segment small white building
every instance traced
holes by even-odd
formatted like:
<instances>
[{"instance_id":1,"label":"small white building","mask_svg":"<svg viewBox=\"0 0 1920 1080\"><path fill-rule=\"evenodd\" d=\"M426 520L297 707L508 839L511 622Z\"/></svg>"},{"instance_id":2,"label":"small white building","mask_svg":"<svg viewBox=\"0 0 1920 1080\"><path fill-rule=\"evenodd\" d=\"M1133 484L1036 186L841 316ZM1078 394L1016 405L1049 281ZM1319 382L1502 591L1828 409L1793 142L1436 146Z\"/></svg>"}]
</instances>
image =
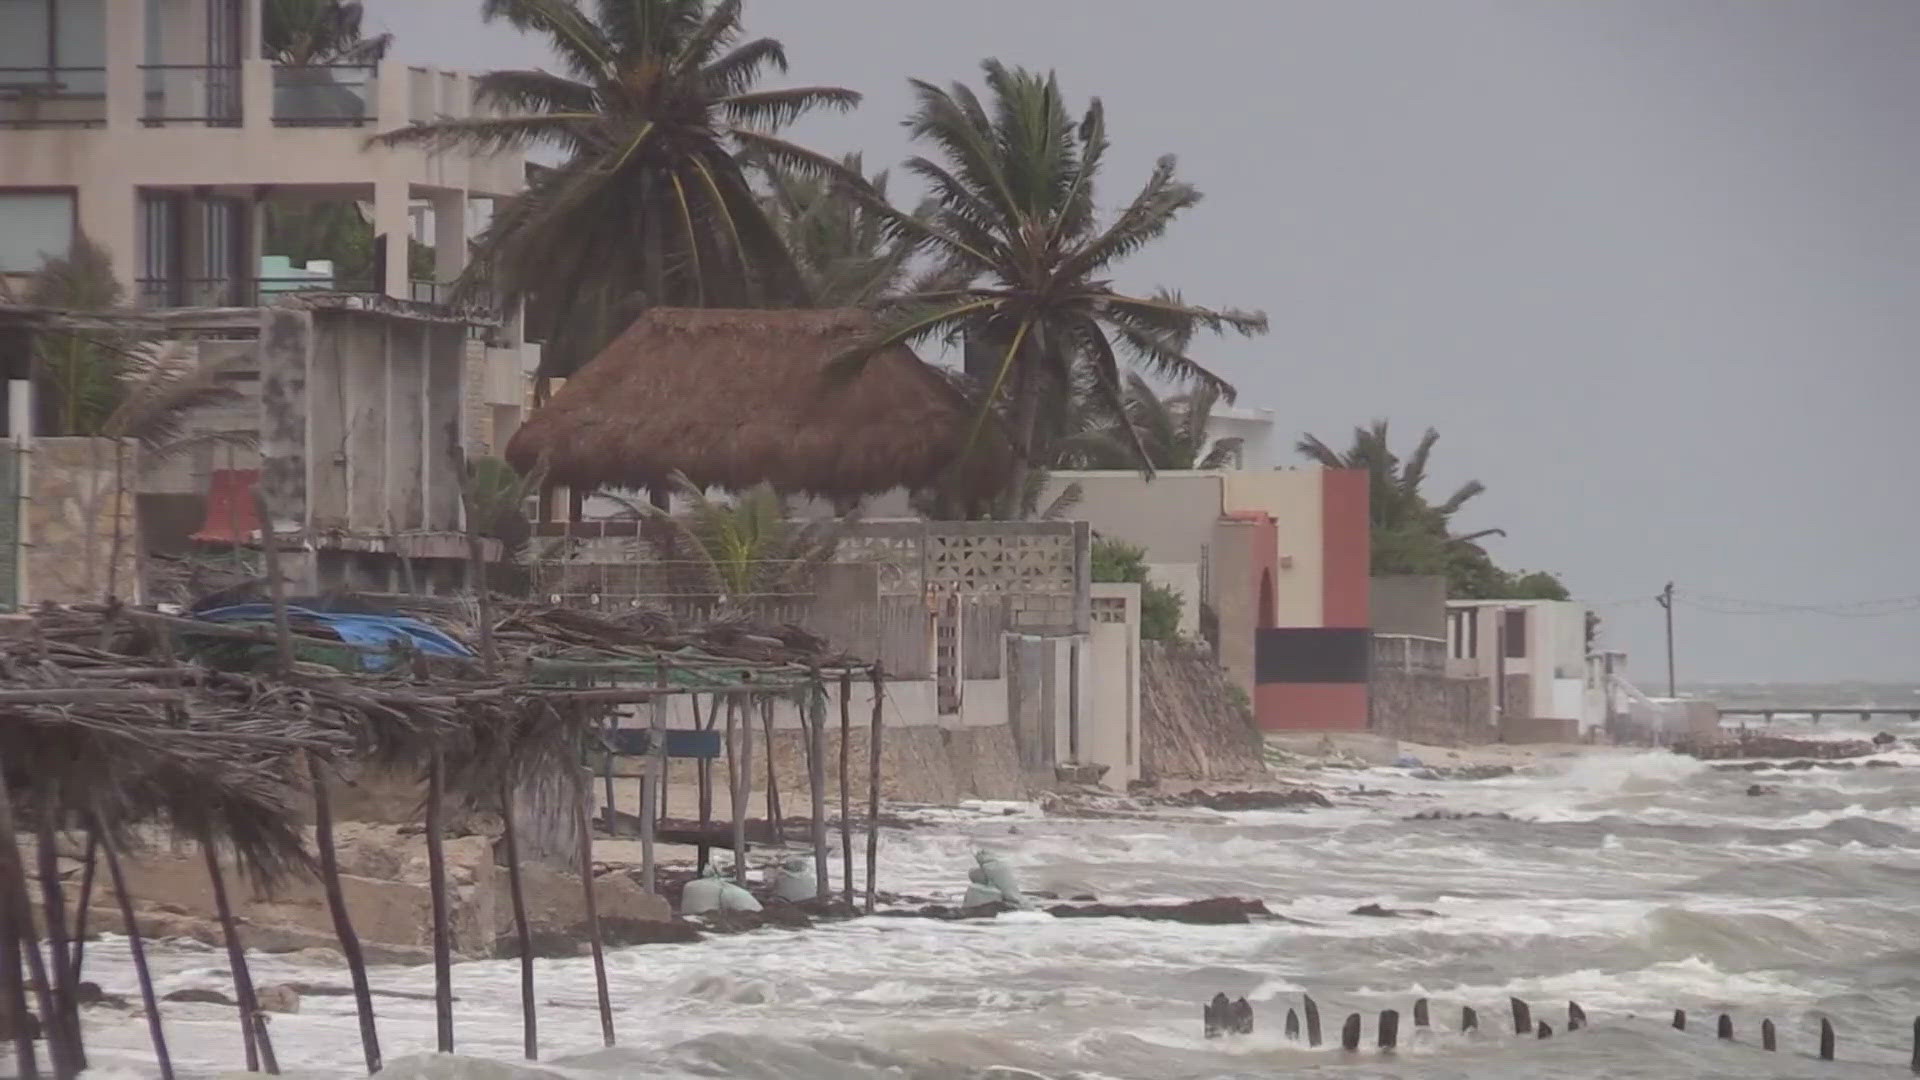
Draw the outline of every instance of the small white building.
<instances>
[{"instance_id":1,"label":"small white building","mask_svg":"<svg viewBox=\"0 0 1920 1080\"><path fill-rule=\"evenodd\" d=\"M1451 600L1447 602L1447 675L1459 678L1484 678L1491 683L1488 701L1503 742L1569 742L1591 737L1606 724L1606 696L1588 693L1590 676L1586 636L1588 609L1577 602L1538 600Z\"/></svg>"},{"instance_id":2,"label":"small white building","mask_svg":"<svg viewBox=\"0 0 1920 1080\"><path fill-rule=\"evenodd\" d=\"M1274 438L1275 416L1273 409L1235 407L1222 404L1214 407L1209 416L1206 427L1212 441L1228 438L1242 439L1242 446L1238 459L1229 467L1239 469L1269 469L1276 466Z\"/></svg>"}]
</instances>

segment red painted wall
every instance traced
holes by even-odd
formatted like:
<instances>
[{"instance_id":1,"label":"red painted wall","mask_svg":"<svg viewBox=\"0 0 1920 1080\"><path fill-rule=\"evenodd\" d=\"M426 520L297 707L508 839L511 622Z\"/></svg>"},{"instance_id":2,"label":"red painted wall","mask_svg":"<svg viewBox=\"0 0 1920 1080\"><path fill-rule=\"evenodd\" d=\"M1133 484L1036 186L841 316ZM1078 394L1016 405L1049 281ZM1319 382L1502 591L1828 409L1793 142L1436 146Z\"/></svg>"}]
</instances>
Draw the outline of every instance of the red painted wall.
<instances>
[{"instance_id":1,"label":"red painted wall","mask_svg":"<svg viewBox=\"0 0 1920 1080\"><path fill-rule=\"evenodd\" d=\"M1269 683L1256 686L1254 703L1257 722L1262 731L1316 731L1355 732L1368 730L1368 689L1365 683Z\"/></svg>"},{"instance_id":2,"label":"red painted wall","mask_svg":"<svg viewBox=\"0 0 1920 1080\"><path fill-rule=\"evenodd\" d=\"M1323 627L1364 628L1370 626L1370 506L1368 473L1360 470L1329 470L1322 473L1322 509Z\"/></svg>"}]
</instances>

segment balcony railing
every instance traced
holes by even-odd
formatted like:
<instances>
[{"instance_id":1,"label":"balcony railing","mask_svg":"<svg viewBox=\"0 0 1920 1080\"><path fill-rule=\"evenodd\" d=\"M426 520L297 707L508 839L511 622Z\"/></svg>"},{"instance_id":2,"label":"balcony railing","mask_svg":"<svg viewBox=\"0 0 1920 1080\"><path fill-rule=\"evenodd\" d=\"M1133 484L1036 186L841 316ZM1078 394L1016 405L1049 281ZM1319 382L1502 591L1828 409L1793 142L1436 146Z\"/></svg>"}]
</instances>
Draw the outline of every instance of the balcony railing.
<instances>
[{"instance_id":1,"label":"balcony railing","mask_svg":"<svg viewBox=\"0 0 1920 1080\"><path fill-rule=\"evenodd\" d=\"M136 282L141 305L150 308L185 307L248 307L271 303L275 297L303 293L320 292L371 295L379 291L370 280L350 279L318 282L311 276L277 278L273 277L253 278L184 277L142 278Z\"/></svg>"},{"instance_id":2,"label":"balcony railing","mask_svg":"<svg viewBox=\"0 0 1920 1080\"><path fill-rule=\"evenodd\" d=\"M0 66L0 128L98 127L106 124L106 69L102 67L30 68Z\"/></svg>"},{"instance_id":3,"label":"balcony railing","mask_svg":"<svg viewBox=\"0 0 1920 1080\"><path fill-rule=\"evenodd\" d=\"M149 126L191 126L226 127L239 126L242 119L242 69L237 65L143 65L145 103L142 122Z\"/></svg>"},{"instance_id":4,"label":"balcony railing","mask_svg":"<svg viewBox=\"0 0 1920 1080\"><path fill-rule=\"evenodd\" d=\"M1414 674L1445 675L1447 656L1447 643L1442 639L1408 635L1374 634L1372 641L1374 671L1394 671Z\"/></svg>"},{"instance_id":5,"label":"balcony railing","mask_svg":"<svg viewBox=\"0 0 1920 1080\"><path fill-rule=\"evenodd\" d=\"M378 119L378 68L373 65L276 65L273 71L273 123L278 126L305 127L357 127L375 124Z\"/></svg>"}]
</instances>

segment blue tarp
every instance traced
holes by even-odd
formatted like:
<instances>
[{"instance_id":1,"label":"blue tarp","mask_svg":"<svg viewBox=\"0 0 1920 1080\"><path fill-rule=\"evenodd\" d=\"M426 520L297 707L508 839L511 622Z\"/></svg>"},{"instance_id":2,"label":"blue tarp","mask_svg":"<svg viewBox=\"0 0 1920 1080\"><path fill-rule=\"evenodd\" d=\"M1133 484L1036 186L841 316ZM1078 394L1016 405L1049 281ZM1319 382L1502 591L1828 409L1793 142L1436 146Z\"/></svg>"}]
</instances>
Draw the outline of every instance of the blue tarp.
<instances>
[{"instance_id":1,"label":"blue tarp","mask_svg":"<svg viewBox=\"0 0 1920 1080\"><path fill-rule=\"evenodd\" d=\"M288 607L289 621L318 623L331 629L344 642L364 646L408 649L429 655L468 658L476 655L462 643L421 621L406 616L327 612L298 607ZM217 623L272 623L274 610L268 604L244 604L197 612L194 618ZM362 666L374 671L391 666L392 662L376 655L362 655Z\"/></svg>"}]
</instances>

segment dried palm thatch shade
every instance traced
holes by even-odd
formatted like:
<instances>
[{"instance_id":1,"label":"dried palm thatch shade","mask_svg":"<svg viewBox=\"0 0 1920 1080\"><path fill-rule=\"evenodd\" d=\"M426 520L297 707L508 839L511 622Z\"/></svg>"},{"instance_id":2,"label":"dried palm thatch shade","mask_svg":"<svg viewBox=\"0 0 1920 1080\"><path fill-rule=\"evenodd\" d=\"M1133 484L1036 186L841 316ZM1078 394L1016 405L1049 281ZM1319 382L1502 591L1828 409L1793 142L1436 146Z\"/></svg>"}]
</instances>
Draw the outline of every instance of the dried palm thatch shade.
<instances>
[{"instance_id":1,"label":"dried palm thatch shade","mask_svg":"<svg viewBox=\"0 0 1920 1080\"><path fill-rule=\"evenodd\" d=\"M646 313L529 418L508 444L508 461L525 472L545 458L548 479L577 488L665 486L677 471L697 485L741 490L766 481L782 492L837 499L943 483L968 442L976 413L957 385L902 346L877 355L856 378L838 384L828 378L829 366L873 331L872 317L858 310L736 310L656 308ZM1001 430L989 423L955 476L963 493L989 496L1003 484L1012 455Z\"/></svg>"}]
</instances>

